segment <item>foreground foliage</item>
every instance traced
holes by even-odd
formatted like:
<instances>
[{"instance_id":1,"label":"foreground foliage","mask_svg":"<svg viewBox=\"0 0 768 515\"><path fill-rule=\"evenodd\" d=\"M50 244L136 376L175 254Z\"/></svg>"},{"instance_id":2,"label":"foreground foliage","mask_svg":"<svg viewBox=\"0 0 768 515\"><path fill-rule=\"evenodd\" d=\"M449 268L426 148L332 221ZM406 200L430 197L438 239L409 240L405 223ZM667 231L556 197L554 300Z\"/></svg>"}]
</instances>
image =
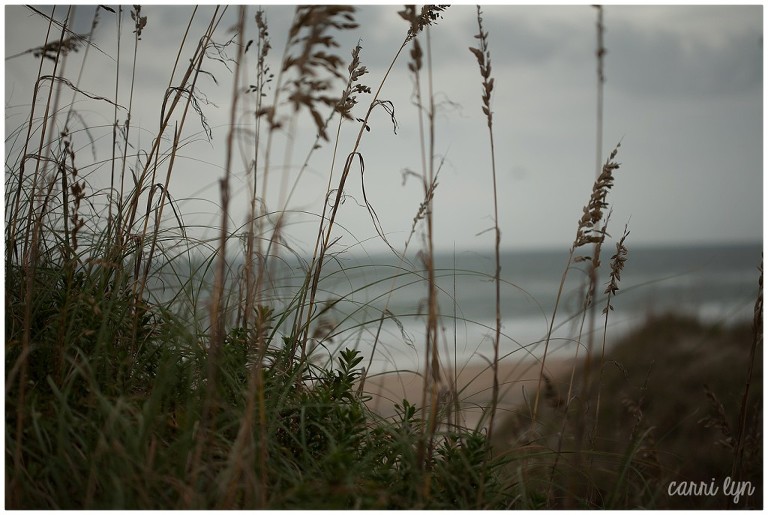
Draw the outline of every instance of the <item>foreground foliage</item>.
<instances>
[{"instance_id":1,"label":"foreground foliage","mask_svg":"<svg viewBox=\"0 0 768 515\"><path fill-rule=\"evenodd\" d=\"M169 314L157 315L150 308L133 329L130 304L120 297L95 311L82 285L64 291L65 278L60 276L55 288L45 288L33 307L34 340L42 343L30 352L29 382L23 406L19 404L15 385L6 392L6 477L14 477L11 457L19 451L24 467L14 507L58 509L241 508L441 508L504 507L512 500L500 489L499 465L490 458L490 446L482 433L455 428L436 435L434 457L425 467L416 459L424 432L421 411L404 400L396 420L383 420L367 409L364 393L358 391L363 356L352 350L342 351L335 368L321 369L288 353L289 341L269 349L264 368L266 433L253 426L251 450L265 444L269 458L263 471L253 453L237 454L238 433L244 425L249 373L253 370L242 329L230 332L212 384L208 381L208 355ZM6 374L11 379L18 359L21 302L11 296L8 313ZM198 432L206 431L204 454L195 484L189 483ZM55 333L45 334L46 328L73 327L65 348L57 349ZM23 449L16 448L12 436L20 415L26 418ZM233 482L234 464L250 470ZM201 419L210 394L215 398L205 420ZM9 270L9 281L21 279L19 271ZM131 354L130 343L138 341L142 349ZM486 499L477 498L478 489L484 489ZM138 338L125 338L134 329Z\"/></svg>"}]
</instances>

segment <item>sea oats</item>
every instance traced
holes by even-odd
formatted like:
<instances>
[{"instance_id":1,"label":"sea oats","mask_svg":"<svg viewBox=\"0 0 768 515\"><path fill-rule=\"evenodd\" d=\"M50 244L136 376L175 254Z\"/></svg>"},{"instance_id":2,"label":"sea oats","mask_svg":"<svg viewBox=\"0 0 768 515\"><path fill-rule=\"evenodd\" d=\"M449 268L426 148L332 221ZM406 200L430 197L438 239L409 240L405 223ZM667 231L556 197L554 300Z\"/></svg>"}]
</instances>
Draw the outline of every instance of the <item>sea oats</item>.
<instances>
[{"instance_id":1,"label":"sea oats","mask_svg":"<svg viewBox=\"0 0 768 515\"><path fill-rule=\"evenodd\" d=\"M624 232L620 240L616 244L616 252L611 258L611 265L610 280L604 292L608 297L608 302L606 307L602 312L606 315L608 310L613 310L610 299L611 297L615 296L619 288L618 284L621 278L621 273L627 260L628 251L625 245L625 241L630 233L625 225Z\"/></svg>"},{"instance_id":2,"label":"sea oats","mask_svg":"<svg viewBox=\"0 0 768 515\"><path fill-rule=\"evenodd\" d=\"M621 143L618 143L603 166L600 174L594 183L590 199L588 203L583 209L583 215L579 221L578 226L577 235L574 244L574 248L576 248L601 241L604 235L596 228L603 218L603 210L608 207L607 198L608 192L613 186L614 179L613 174L621 165L614 161Z\"/></svg>"}]
</instances>

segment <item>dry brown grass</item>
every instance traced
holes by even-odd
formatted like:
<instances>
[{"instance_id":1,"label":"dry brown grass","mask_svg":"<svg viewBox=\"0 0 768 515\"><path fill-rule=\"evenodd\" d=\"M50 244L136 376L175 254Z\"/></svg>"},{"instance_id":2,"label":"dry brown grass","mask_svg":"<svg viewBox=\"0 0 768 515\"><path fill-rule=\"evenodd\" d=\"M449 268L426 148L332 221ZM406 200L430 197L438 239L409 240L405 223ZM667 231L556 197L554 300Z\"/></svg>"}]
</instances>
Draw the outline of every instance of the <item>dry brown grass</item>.
<instances>
[{"instance_id":1,"label":"dry brown grass","mask_svg":"<svg viewBox=\"0 0 768 515\"><path fill-rule=\"evenodd\" d=\"M482 97L482 110L486 117L489 133L493 196L494 223L495 291L495 334L493 344L494 353L492 362L493 372L493 393L490 406L489 437L492 440L499 394L499 380L498 376L499 348L501 329L501 273L500 254L501 234L498 216L498 199L496 169L496 159L493 128L493 114L491 110L491 97L494 85L494 80L491 74L492 67L487 32L483 30L481 6L477 6L478 33L475 37L479 40L479 48L470 47L470 51L474 54L478 62L482 79L483 92Z\"/></svg>"}]
</instances>

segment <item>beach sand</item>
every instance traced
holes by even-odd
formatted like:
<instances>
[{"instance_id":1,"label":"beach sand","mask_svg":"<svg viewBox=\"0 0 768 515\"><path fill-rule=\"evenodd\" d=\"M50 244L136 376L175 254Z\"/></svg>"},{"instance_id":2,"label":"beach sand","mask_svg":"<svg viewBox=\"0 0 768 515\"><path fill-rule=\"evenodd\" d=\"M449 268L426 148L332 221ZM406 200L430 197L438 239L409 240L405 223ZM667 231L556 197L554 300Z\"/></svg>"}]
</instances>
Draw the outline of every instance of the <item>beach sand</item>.
<instances>
[{"instance_id":1,"label":"beach sand","mask_svg":"<svg viewBox=\"0 0 768 515\"><path fill-rule=\"evenodd\" d=\"M497 411L497 423L504 419L507 413L517 410L527 410L532 406L538 386L541 363L533 360L523 361L502 361L499 365L499 401ZM406 399L412 404L422 408L423 377L412 372L388 372L367 376L364 391L373 397L368 403L370 408L383 417L392 417L396 415L394 404L402 404L402 399ZM455 376L462 417L461 424L469 428L475 428L481 420L483 408L491 403L493 387L493 372L488 364L470 364L459 369ZM546 360L545 374L552 379L567 377L572 366L570 360L552 357ZM443 370L440 387L447 389L455 377L452 369ZM557 385L561 392L568 385ZM487 417L482 426L487 427L488 423Z\"/></svg>"}]
</instances>

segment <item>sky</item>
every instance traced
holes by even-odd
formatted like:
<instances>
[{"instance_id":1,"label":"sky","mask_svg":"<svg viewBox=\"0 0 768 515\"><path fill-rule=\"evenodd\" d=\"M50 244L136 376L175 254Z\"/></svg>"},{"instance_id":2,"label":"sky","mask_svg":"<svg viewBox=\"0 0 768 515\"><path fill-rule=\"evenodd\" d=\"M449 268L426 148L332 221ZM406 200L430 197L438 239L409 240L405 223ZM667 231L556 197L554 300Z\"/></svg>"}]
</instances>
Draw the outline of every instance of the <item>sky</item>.
<instances>
[{"instance_id":1,"label":"sky","mask_svg":"<svg viewBox=\"0 0 768 515\"><path fill-rule=\"evenodd\" d=\"M617 160L621 163L608 199L613 210L609 232L618 238L627 223L631 234L628 245L703 244L763 241L763 6L614 6L604 7L605 45L602 162L619 141ZM571 247L583 206L588 202L597 167L597 10L588 5L546 6L482 6L483 27L487 31L495 87L491 98L502 248L506 250ZM429 38L435 107L434 162L440 163L433 209L436 249L493 249L493 188L489 134L481 104L482 87L478 64L468 47L478 45L476 6L454 4L419 40L425 50ZM363 189L391 246L402 250L424 195L421 181L405 170L422 173L414 79L408 70L408 48L399 57L382 87L380 98L392 102L398 126L395 133L389 114L377 107L359 147L366 169L353 168L335 232L338 247L373 252L384 249L364 202ZM184 127L184 142L168 188L187 224L212 236L221 222L219 181L224 174L233 84L233 66L209 58L198 87L212 139L208 141L198 118L191 118ZM287 210L286 238L293 247L311 250L331 168L335 184L360 127L356 121L343 125L333 167L333 140L315 151L286 208L285 199L315 139L310 114L301 112L294 131L282 130L274 138L266 203L270 210ZM193 7L143 5L147 22L137 46L131 141L135 148L148 148L156 132L164 93ZM28 117L32 86L41 62L30 54L8 58L44 43L47 21L23 6L5 6L5 50L6 158L13 147L7 137ZM409 27L398 15L401 5L359 6L355 16L360 27L336 36L341 46L332 50L348 63L352 48L360 41L362 62L369 71L360 81L377 90ZM93 96L114 98L117 64L117 15L102 10L84 68L82 48L68 58L63 74ZM112 109L106 102L79 97L76 110L91 129L73 133L81 173L95 191L108 186ZM243 96L237 112L238 133L230 186L230 229L245 222L250 187L247 165L253 154L253 96ZM272 49L268 57L273 70L278 70L294 8L287 5L264 5ZM134 45L130 16L126 9L119 58L120 87L117 102L127 107ZM196 42L213 16L214 6L200 6L191 23L190 40ZM222 43L231 39L238 9L229 6L213 40ZM95 8L79 5L74 16L74 31L88 32ZM255 6L248 6L245 40L256 38ZM254 78L255 52L249 52L244 85ZM359 94L355 115L363 117L371 96ZM411 246L422 245L424 228L419 224ZM192 55L191 42L182 48L182 64ZM53 16L62 21L67 9L59 4Z\"/></svg>"}]
</instances>

